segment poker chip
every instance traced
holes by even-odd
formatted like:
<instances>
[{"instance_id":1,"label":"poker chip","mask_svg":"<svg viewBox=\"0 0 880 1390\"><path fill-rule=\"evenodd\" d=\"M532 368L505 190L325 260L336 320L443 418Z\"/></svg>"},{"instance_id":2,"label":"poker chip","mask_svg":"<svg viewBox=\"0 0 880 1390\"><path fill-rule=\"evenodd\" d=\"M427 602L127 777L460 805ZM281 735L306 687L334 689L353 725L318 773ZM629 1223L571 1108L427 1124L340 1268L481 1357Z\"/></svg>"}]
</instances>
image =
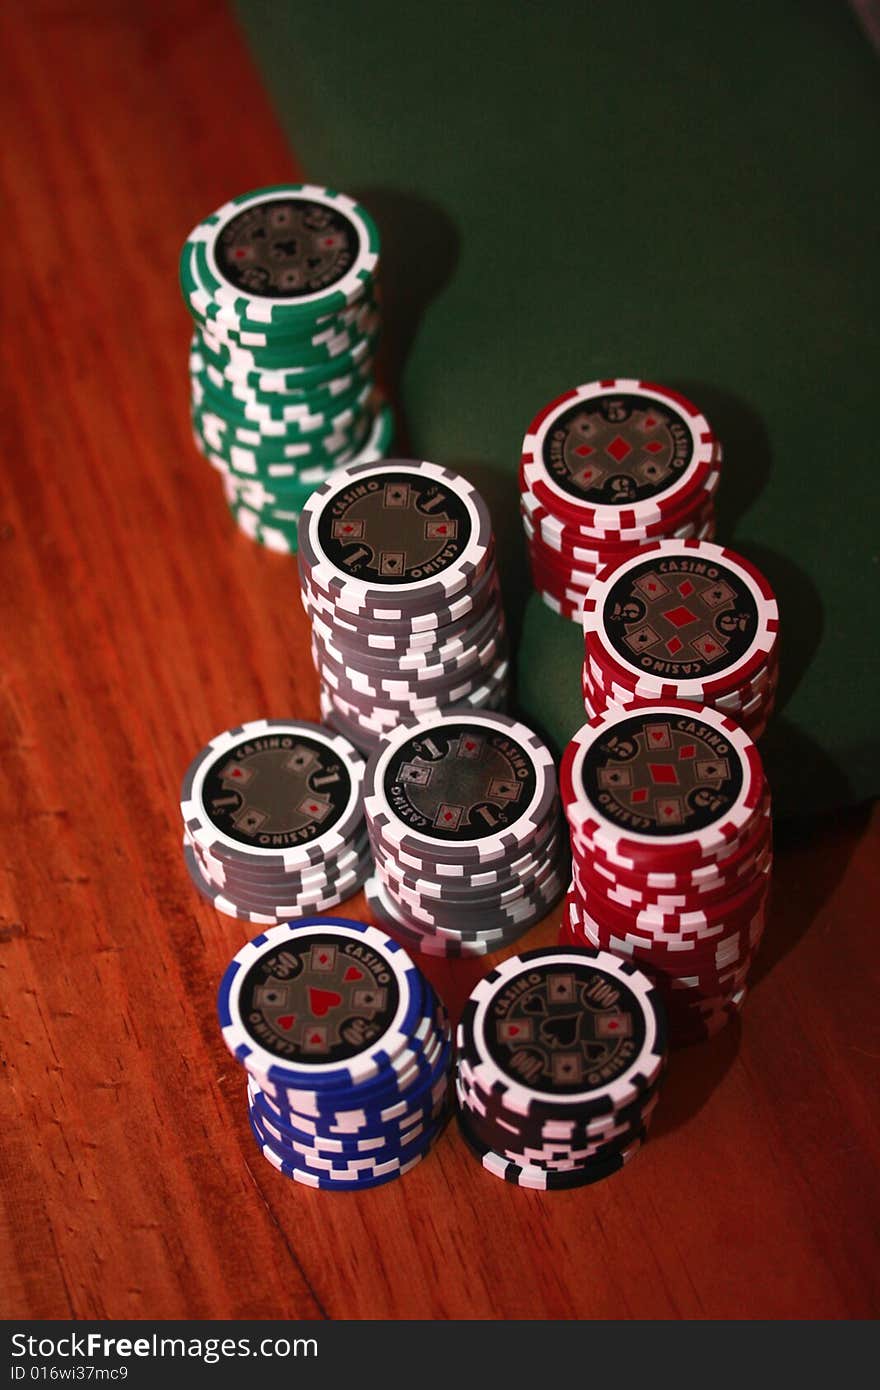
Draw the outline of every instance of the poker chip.
<instances>
[{"instance_id":1,"label":"poker chip","mask_svg":"<svg viewBox=\"0 0 880 1390\"><path fill-rule=\"evenodd\" d=\"M353 464L339 469L305 502L299 527L298 556L302 602L312 624L312 655L320 683L322 717L365 752L373 752L396 725L459 705L473 709L496 709L506 704L509 672L507 644L490 515L480 494L461 476L426 461L388 460L378 464Z\"/></svg>"},{"instance_id":2,"label":"poker chip","mask_svg":"<svg viewBox=\"0 0 880 1390\"><path fill-rule=\"evenodd\" d=\"M687 398L662 386L632 379L610 379L577 386L543 408L531 423L523 440L520 469L520 505L534 587L548 606L568 619L578 621L590 585L606 566L619 561L656 537L709 540L714 536L714 496L718 485L722 451L706 419Z\"/></svg>"},{"instance_id":3,"label":"poker chip","mask_svg":"<svg viewBox=\"0 0 880 1390\"><path fill-rule=\"evenodd\" d=\"M657 1100L666 1057L665 1011L657 989L639 968L604 950L564 945L556 948L529 951L508 959L481 979L466 1002L457 1031L456 1080L457 1118L462 1139L488 1172L513 1185L544 1191L573 1189L612 1176L634 1157L644 1140Z\"/></svg>"},{"instance_id":4,"label":"poker chip","mask_svg":"<svg viewBox=\"0 0 880 1390\"><path fill-rule=\"evenodd\" d=\"M375 869L365 886L368 905L377 923L411 947L438 956L475 956L503 948L545 917L565 892L568 880L568 848L561 822L555 767L548 749L530 729L503 713L459 707L390 729L368 761L364 781L364 809Z\"/></svg>"},{"instance_id":5,"label":"poker chip","mask_svg":"<svg viewBox=\"0 0 880 1390\"><path fill-rule=\"evenodd\" d=\"M249 1123L259 1150L276 1169L300 1184L327 1190L362 1190L404 1175L427 1155L446 1121L452 1038L444 1004L402 947L374 926L341 918L316 916L272 927L242 947L225 972L218 994L219 1023L226 1046L247 1072Z\"/></svg>"},{"instance_id":6,"label":"poker chip","mask_svg":"<svg viewBox=\"0 0 880 1390\"><path fill-rule=\"evenodd\" d=\"M354 746L339 733L306 721L256 720L220 734L196 755L185 774L181 791L184 861L194 887L222 913L258 925L271 925L331 908L359 891L370 870L370 852L363 811L364 760Z\"/></svg>"},{"instance_id":7,"label":"poker chip","mask_svg":"<svg viewBox=\"0 0 880 1390\"><path fill-rule=\"evenodd\" d=\"M695 708L680 702L660 702L630 710L607 711L581 728L565 750L560 769L561 798L571 836L572 872L559 943L607 950L646 971L655 982L667 1008L670 1040L680 1046L710 1037L739 1014L746 995L748 976L763 934L772 866L772 827L769 792L757 748L739 723L709 706Z\"/></svg>"},{"instance_id":8,"label":"poker chip","mask_svg":"<svg viewBox=\"0 0 880 1390\"><path fill-rule=\"evenodd\" d=\"M296 552L299 517L309 494L344 463L377 461L389 451L394 431L393 415L375 385L374 364L381 324L378 278L380 237L369 213L349 197L318 186L289 184L256 190L231 200L192 229L182 249L179 267L181 290L195 325L189 361L193 438L197 448L222 476L226 499L238 528L265 547L284 553Z\"/></svg>"},{"instance_id":9,"label":"poker chip","mask_svg":"<svg viewBox=\"0 0 880 1390\"><path fill-rule=\"evenodd\" d=\"M756 740L764 732L773 709L778 678L778 605L768 581L750 562L728 548L698 540L666 540L643 546L638 553L607 567L592 584L583 607L585 652L581 686L588 715L622 713L643 704L669 699L713 706L729 714Z\"/></svg>"}]
</instances>

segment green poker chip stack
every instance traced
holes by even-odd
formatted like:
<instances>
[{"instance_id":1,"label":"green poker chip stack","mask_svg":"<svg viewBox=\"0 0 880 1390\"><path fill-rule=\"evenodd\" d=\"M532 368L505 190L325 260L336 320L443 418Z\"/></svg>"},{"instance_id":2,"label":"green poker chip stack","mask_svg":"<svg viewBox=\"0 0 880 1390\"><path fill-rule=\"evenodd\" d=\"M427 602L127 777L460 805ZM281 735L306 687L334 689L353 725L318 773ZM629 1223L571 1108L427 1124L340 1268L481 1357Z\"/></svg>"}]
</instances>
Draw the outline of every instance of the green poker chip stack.
<instances>
[{"instance_id":1,"label":"green poker chip stack","mask_svg":"<svg viewBox=\"0 0 880 1390\"><path fill-rule=\"evenodd\" d=\"M373 372L381 319L378 289L379 237L370 215L351 198L320 186L286 184L258 190L233 199L194 228L180 253L180 284L195 327L190 349L191 418L196 447L222 476L225 496L238 526L255 540L277 551L295 552L299 516L308 497L342 465L379 460L387 455L393 439L394 417L377 388Z\"/></svg>"}]
</instances>

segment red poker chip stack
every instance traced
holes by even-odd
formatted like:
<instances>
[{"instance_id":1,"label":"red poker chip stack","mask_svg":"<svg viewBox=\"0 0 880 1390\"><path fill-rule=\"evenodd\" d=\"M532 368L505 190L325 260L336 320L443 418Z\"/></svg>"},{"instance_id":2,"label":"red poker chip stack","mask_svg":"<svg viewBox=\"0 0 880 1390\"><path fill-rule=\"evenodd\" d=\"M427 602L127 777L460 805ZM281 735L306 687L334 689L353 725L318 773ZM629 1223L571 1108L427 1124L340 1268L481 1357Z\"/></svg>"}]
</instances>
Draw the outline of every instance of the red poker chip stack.
<instances>
[{"instance_id":1,"label":"red poker chip stack","mask_svg":"<svg viewBox=\"0 0 880 1390\"><path fill-rule=\"evenodd\" d=\"M722 450L703 415L684 397L659 385L632 379L606 379L574 388L544 408L530 425L523 442L520 470L521 513L527 541L534 588L554 611L578 621L592 580L608 565L618 563L647 542L662 537L709 539L714 535L714 497L719 477Z\"/></svg>"},{"instance_id":2,"label":"red poker chip stack","mask_svg":"<svg viewBox=\"0 0 880 1390\"><path fill-rule=\"evenodd\" d=\"M756 745L737 723L715 710L668 702L594 718L577 733L562 757L560 789L571 836L573 873L559 943L608 950L644 969L657 983L668 1009L671 1042L684 1046L712 1036L738 1014L745 1000L749 973L762 938L772 863L772 833L769 792Z\"/></svg>"},{"instance_id":3,"label":"red poker chip stack","mask_svg":"<svg viewBox=\"0 0 880 1390\"><path fill-rule=\"evenodd\" d=\"M583 609L585 652L581 683L587 715L616 714L667 699L712 706L735 719L755 741L763 735L773 710L778 680L778 605L768 581L752 564L730 549L699 540L666 540L642 547L639 553L606 568L591 587Z\"/></svg>"}]
</instances>

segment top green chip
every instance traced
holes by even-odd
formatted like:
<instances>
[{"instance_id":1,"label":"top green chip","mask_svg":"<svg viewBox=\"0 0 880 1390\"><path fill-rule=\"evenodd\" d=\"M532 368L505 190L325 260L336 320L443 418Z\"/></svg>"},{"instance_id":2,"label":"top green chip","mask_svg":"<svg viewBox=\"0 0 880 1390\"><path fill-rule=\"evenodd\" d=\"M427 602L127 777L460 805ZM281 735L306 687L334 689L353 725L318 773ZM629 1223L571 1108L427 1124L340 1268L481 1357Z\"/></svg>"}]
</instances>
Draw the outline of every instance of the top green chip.
<instances>
[{"instance_id":1,"label":"top green chip","mask_svg":"<svg viewBox=\"0 0 880 1390\"><path fill-rule=\"evenodd\" d=\"M373 220L362 207L346 195L313 185L281 185L250 192L232 200L192 229L180 255L180 281L189 309L200 322L217 324L240 332L259 324L287 332L334 317L361 299L370 289L378 269L379 235Z\"/></svg>"}]
</instances>

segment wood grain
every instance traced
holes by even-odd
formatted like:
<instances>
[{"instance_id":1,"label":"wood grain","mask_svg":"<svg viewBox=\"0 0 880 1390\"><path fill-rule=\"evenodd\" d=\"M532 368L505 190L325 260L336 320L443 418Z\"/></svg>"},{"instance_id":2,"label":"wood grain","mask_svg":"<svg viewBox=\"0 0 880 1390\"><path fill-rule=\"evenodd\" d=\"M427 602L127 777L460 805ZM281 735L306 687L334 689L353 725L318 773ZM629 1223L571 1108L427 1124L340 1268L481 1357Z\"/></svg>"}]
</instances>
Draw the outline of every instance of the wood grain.
<instances>
[{"instance_id":1,"label":"wood grain","mask_svg":"<svg viewBox=\"0 0 880 1390\"><path fill-rule=\"evenodd\" d=\"M283 1180L257 1155L248 1132L243 1079L220 1040L213 1003L220 972L247 933L194 897L179 855L178 780L193 751L219 730L251 717L318 714L294 566L235 533L214 476L192 449L187 420L187 319L176 288L176 254L189 226L231 193L297 173L235 27L221 5L40 2L0 9L0 40L6 62L0 171L7 239L2 348L2 575L0 981L2 1045L0 1314L9 1317L327 1317L331 1318L864 1317L878 1312L877 982L871 924L879 882L880 821L855 814L781 853L767 947L741 1029L673 1058L652 1142L626 1174L586 1192L545 1196L505 1187L480 1171L451 1130L426 1162L400 1183L357 1196L307 1192ZM423 963L454 1012L481 971L477 965ZM553 939L555 918L528 937L531 946Z\"/></svg>"}]
</instances>

